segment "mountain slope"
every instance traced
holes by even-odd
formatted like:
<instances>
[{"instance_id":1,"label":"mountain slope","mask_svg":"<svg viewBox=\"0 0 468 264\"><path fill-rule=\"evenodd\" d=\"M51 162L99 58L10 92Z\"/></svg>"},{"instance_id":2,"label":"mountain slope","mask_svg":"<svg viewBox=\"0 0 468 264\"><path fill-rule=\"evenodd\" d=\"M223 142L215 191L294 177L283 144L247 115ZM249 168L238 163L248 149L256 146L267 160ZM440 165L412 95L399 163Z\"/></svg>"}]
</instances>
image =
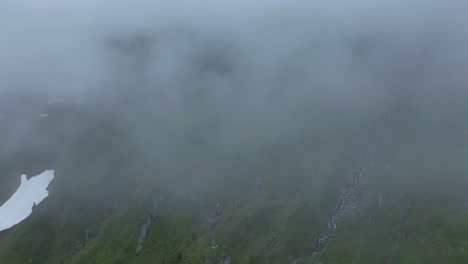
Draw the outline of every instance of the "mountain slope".
<instances>
[{"instance_id":1,"label":"mountain slope","mask_svg":"<svg viewBox=\"0 0 468 264\"><path fill-rule=\"evenodd\" d=\"M256 148L230 152L205 146L186 151L182 148L152 156L141 150L134 140L130 140L124 123L118 114L89 115L72 113L76 120L67 126L65 143L58 147L59 158L55 159L56 178L50 188L50 196L39 205L31 216L8 233L0 242L0 263L226 263L227 259L235 263L464 263L468 258L467 226L466 222L468 197L465 160L468 148L464 142L468 125L461 116L468 110L461 99L433 105L444 97L424 93L409 102L382 107L382 111L356 111L346 115L339 111L329 112L330 116L310 119L316 125L310 132ZM209 233L203 225L206 215L213 214L218 202L224 212L215 231L217 248L212 250ZM152 222L141 252L135 254L143 223ZM156 201L158 207L156 220L147 219ZM331 232L322 247L316 247L324 232ZM339 210L339 218L333 218L333 211L348 204L348 211ZM255 189L255 180L262 176L262 189ZM372 148L372 156L366 159L368 150ZM388 112L395 108L389 120ZM347 197L339 193L351 192Z\"/></svg>"}]
</instances>

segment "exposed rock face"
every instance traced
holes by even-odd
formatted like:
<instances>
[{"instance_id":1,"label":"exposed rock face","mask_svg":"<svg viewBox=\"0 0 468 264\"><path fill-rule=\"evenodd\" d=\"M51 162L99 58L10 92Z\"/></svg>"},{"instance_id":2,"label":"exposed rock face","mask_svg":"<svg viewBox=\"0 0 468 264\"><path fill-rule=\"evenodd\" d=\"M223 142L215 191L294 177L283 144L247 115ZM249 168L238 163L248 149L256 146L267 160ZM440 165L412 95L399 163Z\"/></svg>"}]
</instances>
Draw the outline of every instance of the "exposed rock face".
<instances>
[{"instance_id":1,"label":"exposed rock face","mask_svg":"<svg viewBox=\"0 0 468 264\"><path fill-rule=\"evenodd\" d=\"M155 221L159 218L160 214L160 209L158 204L164 203L164 191L162 191L159 197L159 199L154 198L153 206L151 210L148 211L148 217L146 221L142 226L140 230L140 236L136 251L137 256L140 253L143 248L144 243L150 231L151 227L151 221Z\"/></svg>"},{"instance_id":2,"label":"exposed rock face","mask_svg":"<svg viewBox=\"0 0 468 264\"><path fill-rule=\"evenodd\" d=\"M149 216L146 222L145 222L141 228L139 241L137 246L136 253L137 254L139 254L141 251L143 247L145 241L150 230L151 224L151 219Z\"/></svg>"},{"instance_id":3,"label":"exposed rock face","mask_svg":"<svg viewBox=\"0 0 468 264\"><path fill-rule=\"evenodd\" d=\"M158 218L160 214L159 205L158 207L158 202L155 198L154 201L152 210L148 211L149 217L152 219L150 220L156 221L157 217Z\"/></svg>"},{"instance_id":4,"label":"exposed rock face","mask_svg":"<svg viewBox=\"0 0 468 264\"><path fill-rule=\"evenodd\" d=\"M381 194L378 201L379 205L379 207L382 207L384 204L384 196L385 195Z\"/></svg>"},{"instance_id":5,"label":"exposed rock face","mask_svg":"<svg viewBox=\"0 0 468 264\"><path fill-rule=\"evenodd\" d=\"M214 229L217 225L219 222L220 218L219 216L211 215L209 216L205 216L205 220L204 224L205 228L207 228L210 234L211 238L211 246L214 250L217 246L214 235Z\"/></svg>"},{"instance_id":6,"label":"exposed rock face","mask_svg":"<svg viewBox=\"0 0 468 264\"><path fill-rule=\"evenodd\" d=\"M83 248L86 242L81 239L77 238L72 238L72 242L75 247L76 251L77 252Z\"/></svg>"},{"instance_id":7,"label":"exposed rock face","mask_svg":"<svg viewBox=\"0 0 468 264\"><path fill-rule=\"evenodd\" d=\"M93 239L97 237L99 229L98 227L90 227L92 228L87 228L85 231L86 241L92 240Z\"/></svg>"},{"instance_id":8,"label":"exposed rock face","mask_svg":"<svg viewBox=\"0 0 468 264\"><path fill-rule=\"evenodd\" d=\"M205 260L205 264L230 264L231 262L230 256L229 256L225 253L223 253L221 257L217 258L212 260L213 259L207 259Z\"/></svg>"},{"instance_id":9,"label":"exposed rock face","mask_svg":"<svg viewBox=\"0 0 468 264\"><path fill-rule=\"evenodd\" d=\"M388 126L391 120L393 109L387 113L385 118L377 128L375 134L366 150L359 157L359 167L348 175L346 184L341 189L337 201L337 203L331 212L327 225L319 236L315 238L312 246L304 250L301 254L291 256L289 263L292 264L297 264L301 263L306 259L323 249L328 242L330 238L335 232L341 222L353 214L357 213L369 201L369 194L363 181L363 177L372 164L375 155L375 151L382 133ZM383 203L383 196L382 198L382 205Z\"/></svg>"}]
</instances>

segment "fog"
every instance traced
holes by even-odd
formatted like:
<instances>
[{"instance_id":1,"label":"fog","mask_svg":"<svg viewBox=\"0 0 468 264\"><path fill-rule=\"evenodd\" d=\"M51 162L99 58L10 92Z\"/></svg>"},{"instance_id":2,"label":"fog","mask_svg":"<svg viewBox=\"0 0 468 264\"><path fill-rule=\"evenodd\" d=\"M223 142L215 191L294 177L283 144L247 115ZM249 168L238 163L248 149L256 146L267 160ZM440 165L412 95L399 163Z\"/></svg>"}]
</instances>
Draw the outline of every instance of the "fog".
<instances>
[{"instance_id":1,"label":"fog","mask_svg":"<svg viewBox=\"0 0 468 264\"><path fill-rule=\"evenodd\" d=\"M429 90L443 92L456 90L464 94L467 83L465 71L468 66L468 33L465 29L467 4L458 0L438 1L374 1L366 0L344 1L281 1L277 0L229 1L149 1L107 0L95 1L22 0L0 2L0 30L2 37L0 44L0 97L6 101L14 94L25 94L43 102L56 98L72 101L82 100L87 107L99 107L97 114L108 113L117 116L127 133L149 157L172 159L170 152L209 156L221 152L249 151L290 141L308 134L337 134L358 116L379 116L404 98L410 100L413 91ZM18 124L12 137L21 142L31 127L26 124ZM29 101L22 106L23 111L42 107ZM45 114L37 110L36 116Z\"/></svg>"},{"instance_id":2,"label":"fog","mask_svg":"<svg viewBox=\"0 0 468 264\"><path fill-rule=\"evenodd\" d=\"M124 246L123 254L133 254L127 249L135 231L140 230L139 248L159 214L171 216L162 222L161 228L169 227L182 210L185 215L173 228L181 231L219 209L225 212L220 228L240 246L234 252L246 252L244 260L260 261L259 249L269 248L296 264L323 250L338 228L360 211L363 229L348 228L369 237L353 237L342 245L357 245L356 258L362 256L361 245L365 243L389 246L385 251L375 248L380 262L387 251L400 248L398 237L394 247L391 235L407 238L406 233L400 230L413 209L413 194L425 188L436 197L436 191L460 194L466 191L466 153L468 65L468 2L461 0L217 0L0 0L0 169L0 204L19 186L19 175L26 175L21 182L46 170L55 170L48 198L31 218L33 223L17 234L18 244L10 244L16 255L39 264L71 257L99 233L99 247L88 249L86 254L103 254L92 259L113 261L122 256L108 242ZM418 223L409 241L416 241L419 234L435 231L449 201L440 203L441 213L433 224L426 214L425 200L420 200L412 223ZM172 256L191 262L185 249ZM444 257L449 250L439 246L440 234L433 241ZM0 252L0 257L13 262L5 246ZM419 246L404 252L431 253L431 247L421 251ZM83 243L65 244L80 236L87 235ZM191 232L192 241L199 245L205 243ZM347 255L338 250L323 257ZM40 257L51 256L46 262L33 254L38 249ZM170 247L155 245L149 248L165 250ZM33 241L34 248L25 247L27 240ZM176 249L183 247L178 234ZM210 233L216 221L208 221ZM10 221L0 229L16 224ZM112 237L100 236L106 232L112 233ZM166 255L154 250L158 258ZM198 248L193 252L206 254ZM276 261L274 254L267 257Z\"/></svg>"}]
</instances>

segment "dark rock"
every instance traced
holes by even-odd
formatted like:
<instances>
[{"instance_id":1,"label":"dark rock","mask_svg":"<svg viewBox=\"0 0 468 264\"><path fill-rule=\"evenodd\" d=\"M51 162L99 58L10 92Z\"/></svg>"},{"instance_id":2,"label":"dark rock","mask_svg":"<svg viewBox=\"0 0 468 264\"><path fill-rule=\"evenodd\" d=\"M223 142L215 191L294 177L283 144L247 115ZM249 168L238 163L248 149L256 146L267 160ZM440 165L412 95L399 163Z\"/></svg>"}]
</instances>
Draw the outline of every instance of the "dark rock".
<instances>
[{"instance_id":1,"label":"dark rock","mask_svg":"<svg viewBox=\"0 0 468 264\"><path fill-rule=\"evenodd\" d=\"M164 191L161 191L161 193L158 200L156 197L153 201L153 207L152 209L148 211L148 217L146 221L141 227L140 232L140 236L136 251L137 256L141 251L148 234L149 234L151 226L151 222L155 221L159 218L160 214L160 209L158 205L159 204L164 203Z\"/></svg>"},{"instance_id":2,"label":"dark rock","mask_svg":"<svg viewBox=\"0 0 468 264\"><path fill-rule=\"evenodd\" d=\"M214 235L214 229L218 224L221 218L215 215L211 215L209 216L205 216L205 220L203 224L208 230L210 234L212 243L211 247L214 249L217 247Z\"/></svg>"},{"instance_id":3,"label":"dark rock","mask_svg":"<svg viewBox=\"0 0 468 264\"><path fill-rule=\"evenodd\" d=\"M85 231L86 241L92 240L93 239L97 237L98 236L99 228L97 227L90 227L92 228L87 228Z\"/></svg>"},{"instance_id":4,"label":"dark rock","mask_svg":"<svg viewBox=\"0 0 468 264\"><path fill-rule=\"evenodd\" d=\"M82 249L84 247L85 243L84 241L80 239L75 237L76 238L72 238L72 242L76 249L78 251Z\"/></svg>"},{"instance_id":5,"label":"dark rock","mask_svg":"<svg viewBox=\"0 0 468 264\"><path fill-rule=\"evenodd\" d=\"M205 260L205 264L230 264L231 262L231 258L225 253L223 253L220 257L213 259L207 259Z\"/></svg>"},{"instance_id":6,"label":"dark rock","mask_svg":"<svg viewBox=\"0 0 468 264\"><path fill-rule=\"evenodd\" d=\"M145 241L150 230L151 224L151 220L148 216L148 220L143 225L141 228L139 241L137 247L136 252L137 256L141 251L143 247Z\"/></svg>"},{"instance_id":7,"label":"dark rock","mask_svg":"<svg viewBox=\"0 0 468 264\"><path fill-rule=\"evenodd\" d=\"M158 205L158 201L155 199L154 198L153 206L152 210L148 211L149 216L150 216L153 221L157 221L156 220L160 215L160 210Z\"/></svg>"},{"instance_id":8,"label":"dark rock","mask_svg":"<svg viewBox=\"0 0 468 264\"><path fill-rule=\"evenodd\" d=\"M391 109L376 129L374 136L362 154L358 155L359 165L355 171L347 176L347 181L340 190L336 205L331 212L328 219L327 225L324 229L314 240L312 247L304 249L302 253L298 255L291 256L289 263L300 263L323 249L335 232L339 225L343 220L356 213L369 201L369 193L365 188L363 181L363 177L373 162L375 149L378 145L381 134L388 126L392 117L393 109ZM379 200L379 204L383 205L383 195Z\"/></svg>"}]
</instances>

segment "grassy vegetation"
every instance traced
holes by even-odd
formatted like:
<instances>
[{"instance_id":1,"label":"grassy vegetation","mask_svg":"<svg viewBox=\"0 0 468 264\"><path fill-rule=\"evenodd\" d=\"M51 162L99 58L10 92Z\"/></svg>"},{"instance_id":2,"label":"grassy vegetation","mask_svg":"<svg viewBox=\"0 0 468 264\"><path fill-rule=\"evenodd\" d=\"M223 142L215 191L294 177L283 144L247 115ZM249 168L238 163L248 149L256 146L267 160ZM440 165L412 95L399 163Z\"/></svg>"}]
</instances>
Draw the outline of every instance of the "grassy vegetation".
<instances>
[{"instance_id":1,"label":"grassy vegetation","mask_svg":"<svg viewBox=\"0 0 468 264\"><path fill-rule=\"evenodd\" d=\"M58 174L52 186L51 196L38 206L33 215L20 224L16 230L0 241L0 263L93 263L106 264L129 263L204 263L208 259L215 259L224 254L230 255L232 263L288 263L290 256L310 246L326 224L330 210L335 206L338 188L342 185L349 170L356 166L357 156L372 133L367 121L381 116L380 111L364 116L368 109L356 111L341 118L348 121L322 120L311 135L297 135L294 139L247 153L223 153L211 158L195 157L193 164L187 163L172 170L161 171L162 163L143 159L134 146L127 144L117 125L99 122L85 134L101 135L96 144L89 144L77 134L76 144L67 145L57 169ZM405 105L400 108L377 148L375 157L363 183L369 191L369 201L361 211L342 223L323 251L313 256L307 263L359 263L468 263L468 191L468 165L464 161L468 156L468 147L463 142L468 124L457 115L447 124L445 117L467 110L461 101L446 109L442 107L435 109L427 100L419 103L417 110ZM135 254L141 227L155 198L158 198L164 184L169 205L153 225L141 253ZM219 201L225 214L215 232L219 248L211 249L209 233L201 226L205 215L211 214ZM191 192L205 196L206 204L191 205L188 198ZM91 227L100 227L97 237L85 243L85 230ZM264 186L260 191L254 188L256 176L264 176ZM182 175L205 174L206 178L182 177ZM378 198L383 193L384 204L379 207ZM83 242L83 247L77 247L77 240Z\"/></svg>"}]
</instances>

